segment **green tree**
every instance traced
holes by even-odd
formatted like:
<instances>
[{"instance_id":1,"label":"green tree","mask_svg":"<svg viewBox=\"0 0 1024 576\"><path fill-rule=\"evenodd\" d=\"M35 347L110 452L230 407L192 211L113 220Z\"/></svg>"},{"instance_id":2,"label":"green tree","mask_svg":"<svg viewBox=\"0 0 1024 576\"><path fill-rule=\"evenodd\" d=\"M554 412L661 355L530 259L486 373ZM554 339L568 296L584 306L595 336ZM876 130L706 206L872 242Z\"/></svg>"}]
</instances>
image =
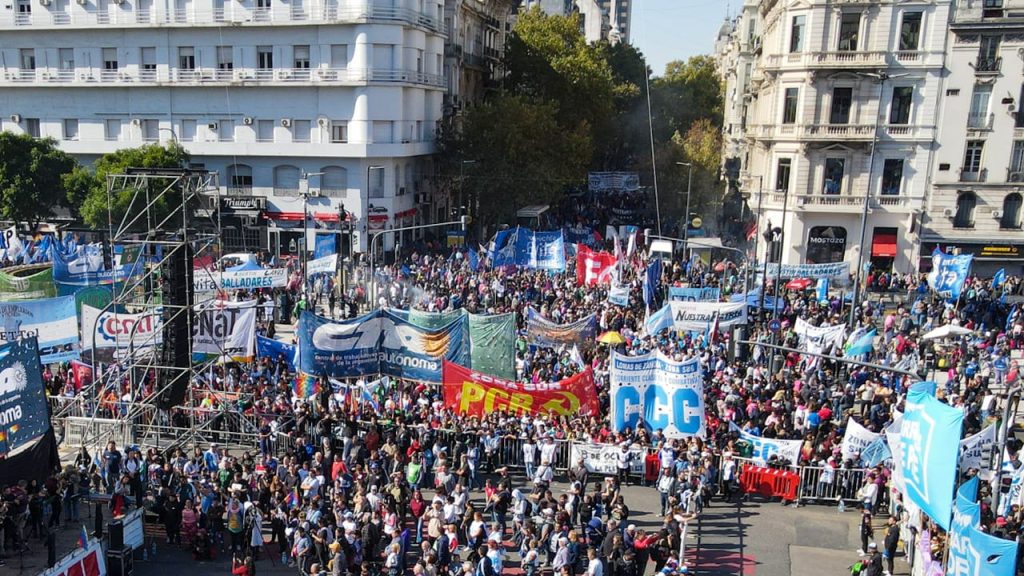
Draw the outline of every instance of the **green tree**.
<instances>
[{"instance_id":1,"label":"green tree","mask_svg":"<svg viewBox=\"0 0 1024 576\"><path fill-rule=\"evenodd\" d=\"M76 167L76 160L56 147L56 141L52 139L39 139L0 131L0 217L18 222L26 222L34 225L53 214L53 210L56 206L65 204L65 192L61 176L71 172Z\"/></svg>"},{"instance_id":2,"label":"green tree","mask_svg":"<svg viewBox=\"0 0 1024 576\"><path fill-rule=\"evenodd\" d=\"M165 146L158 144L150 144L135 148L126 148L104 155L95 162L93 169L79 167L65 177L64 181L70 204L80 206L80 217L90 226L106 229L108 225L108 210L116 226L130 209L134 213L139 211L144 205L137 200L132 204L135 191L130 188L119 188L115 186L108 205L108 176L124 174L128 168L184 168L189 160L189 154L179 144L172 142ZM180 206L181 194L173 190L160 194L173 180L152 180L152 196L155 200L151 209L156 221ZM147 222L141 219L132 229L145 229Z\"/></svg>"},{"instance_id":3,"label":"green tree","mask_svg":"<svg viewBox=\"0 0 1024 576\"><path fill-rule=\"evenodd\" d=\"M710 120L714 126L722 127L722 89L713 58L706 55L692 57L685 61L673 61L666 65L666 73L652 83L652 105L655 115L659 120L655 126L656 139L663 142L668 140L677 132L685 134L694 122L703 118Z\"/></svg>"}]
</instances>

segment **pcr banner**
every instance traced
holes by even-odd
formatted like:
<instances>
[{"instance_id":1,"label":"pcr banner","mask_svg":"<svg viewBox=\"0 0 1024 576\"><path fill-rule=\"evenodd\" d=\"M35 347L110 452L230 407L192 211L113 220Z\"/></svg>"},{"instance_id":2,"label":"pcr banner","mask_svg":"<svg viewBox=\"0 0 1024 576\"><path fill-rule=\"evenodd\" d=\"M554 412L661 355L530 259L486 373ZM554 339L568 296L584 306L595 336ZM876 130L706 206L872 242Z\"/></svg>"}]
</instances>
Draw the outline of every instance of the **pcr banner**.
<instances>
[{"instance_id":1,"label":"pcr banner","mask_svg":"<svg viewBox=\"0 0 1024 576\"><path fill-rule=\"evenodd\" d=\"M742 302L730 303L707 302L669 301L672 311L673 325L676 330L685 331L703 332L714 326L717 320L718 327L723 330L736 324L747 324L747 306Z\"/></svg>"},{"instance_id":2,"label":"pcr banner","mask_svg":"<svg viewBox=\"0 0 1024 576\"><path fill-rule=\"evenodd\" d=\"M511 381L480 373L445 360L443 367L444 405L458 414L481 417L496 411L506 411L512 414L545 414L552 413L556 415L596 415L600 411L592 369L588 368L583 372L557 382L545 383L526 383Z\"/></svg>"},{"instance_id":3,"label":"pcr banner","mask_svg":"<svg viewBox=\"0 0 1024 576\"><path fill-rule=\"evenodd\" d=\"M618 454L622 452L622 446L614 444L583 444L572 441L570 453L571 463L575 463L582 460L587 471L591 473L614 475L618 473ZM626 451L630 454L628 461L630 473L637 475L644 473L646 451L642 448L629 447Z\"/></svg>"},{"instance_id":4,"label":"pcr banner","mask_svg":"<svg viewBox=\"0 0 1024 576\"><path fill-rule=\"evenodd\" d=\"M699 359L695 357L682 362L676 362L657 352L635 357L624 356L613 352L611 363L611 413L612 429L617 432L643 424L652 430L662 429L666 437L675 438L705 435L703 377Z\"/></svg>"},{"instance_id":5,"label":"pcr banner","mask_svg":"<svg viewBox=\"0 0 1024 576\"><path fill-rule=\"evenodd\" d=\"M198 360L211 356L229 358L233 361L249 361L255 356L255 349L256 301L235 302L219 300L215 300L196 307L196 316L192 330L193 356Z\"/></svg>"}]
</instances>

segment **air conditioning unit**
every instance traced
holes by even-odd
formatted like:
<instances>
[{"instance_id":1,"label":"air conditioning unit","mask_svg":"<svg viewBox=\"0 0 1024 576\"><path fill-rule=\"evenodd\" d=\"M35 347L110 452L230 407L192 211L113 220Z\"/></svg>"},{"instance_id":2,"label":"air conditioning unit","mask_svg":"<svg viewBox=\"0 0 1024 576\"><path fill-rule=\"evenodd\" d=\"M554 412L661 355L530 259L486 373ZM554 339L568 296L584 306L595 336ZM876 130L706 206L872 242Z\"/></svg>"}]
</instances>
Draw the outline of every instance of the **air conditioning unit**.
<instances>
[{"instance_id":1,"label":"air conditioning unit","mask_svg":"<svg viewBox=\"0 0 1024 576\"><path fill-rule=\"evenodd\" d=\"M79 5L86 5L88 0L76 0Z\"/></svg>"},{"instance_id":2,"label":"air conditioning unit","mask_svg":"<svg viewBox=\"0 0 1024 576\"><path fill-rule=\"evenodd\" d=\"M291 126L291 119L287 118L282 118L280 121L281 126L286 128Z\"/></svg>"},{"instance_id":3,"label":"air conditioning unit","mask_svg":"<svg viewBox=\"0 0 1024 576\"><path fill-rule=\"evenodd\" d=\"M325 118L322 118L318 119L318 125L322 128L326 128L330 126L330 120Z\"/></svg>"},{"instance_id":4,"label":"air conditioning unit","mask_svg":"<svg viewBox=\"0 0 1024 576\"><path fill-rule=\"evenodd\" d=\"M243 120L243 124L249 126L247 125L251 125L254 123L254 119L251 117L244 117Z\"/></svg>"},{"instance_id":5,"label":"air conditioning unit","mask_svg":"<svg viewBox=\"0 0 1024 576\"><path fill-rule=\"evenodd\" d=\"M319 188L309 188L307 194L310 197L318 197L322 194Z\"/></svg>"},{"instance_id":6,"label":"air conditioning unit","mask_svg":"<svg viewBox=\"0 0 1024 576\"><path fill-rule=\"evenodd\" d=\"M219 127L217 122L212 122L207 124L207 126L210 131L217 131Z\"/></svg>"},{"instance_id":7,"label":"air conditioning unit","mask_svg":"<svg viewBox=\"0 0 1024 576\"><path fill-rule=\"evenodd\" d=\"M1001 210L993 210L992 213L993 218L998 219L1002 218L1003 215Z\"/></svg>"},{"instance_id":8,"label":"air conditioning unit","mask_svg":"<svg viewBox=\"0 0 1024 576\"><path fill-rule=\"evenodd\" d=\"M39 0L39 4L42 6L48 6L51 4L51 0Z\"/></svg>"},{"instance_id":9,"label":"air conditioning unit","mask_svg":"<svg viewBox=\"0 0 1024 576\"><path fill-rule=\"evenodd\" d=\"M131 120L131 124L134 126L141 126L141 119L136 118Z\"/></svg>"},{"instance_id":10,"label":"air conditioning unit","mask_svg":"<svg viewBox=\"0 0 1024 576\"><path fill-rule=\"evenodd\" d=\"M955 211L951 208L947 208L943 210L943 216L947 218L951 218L955 215Z\"/></svg>"},{"instance_id":11,"label":"air conditioning unit","mask_svg":"<svg viewBox=\"0 0 1024 576\"><path fill-rule=\"evenodd\" d=\"M10 116L10 120L14 123L19 123L22 121L22 117L18 114L13 114Z\"/></svg>"},{"instance_id":12,"label":"air conditioning unit","mask_svg":"<svg viewBox=\"0 0 1024 576\"><path fill-rule=\"evenodd\" d=\"M50 78L51 77L49 72L43 71L41 74L41 78L44 80L49 80Z\"/></svg>"}]
</instances>

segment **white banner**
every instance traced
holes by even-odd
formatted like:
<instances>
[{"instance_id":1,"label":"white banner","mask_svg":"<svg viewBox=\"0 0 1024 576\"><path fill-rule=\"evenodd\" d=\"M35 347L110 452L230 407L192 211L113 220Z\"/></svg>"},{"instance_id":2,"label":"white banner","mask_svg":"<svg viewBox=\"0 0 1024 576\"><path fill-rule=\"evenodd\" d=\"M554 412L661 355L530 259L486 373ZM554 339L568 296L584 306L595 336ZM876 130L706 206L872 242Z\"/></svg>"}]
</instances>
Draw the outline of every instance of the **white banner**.
<instances>
[{"instance_id":1,"label":"white banner","mask_svg":"<svg viewBox=\"0 0 1024 576\"><path fill-rule=\"evenodd\" d=\"M621 446L613 444L583 444L571 442L570 465L575 465L582 457L586 470L591 473L614 475L618 472L618 455L622 450ZM629 469L632 474L644 474L646 450L631 447L626 450L629 454Z\"/></svg>"},{"instance_id":2,"label":"white banner","mask_svg":"<svg viewBox=\"0 0 1024 576\"><path fill-rule=\"evenodd\" d=\"M747 433L734 423L730 421L730 431L738 433L742 440L750 443L753 447L751 458L757 462L766 463L773 456L778 456L786 460L792 465L797 465L800 457L800 450L803 442L799 440L781 440L764 438Z\"/></svg>"},{"instance_id":3,"label":"white banner","mask_svg":"<svg viewBox=\"0 0 1024 576\"><path fill-rule=\"evenodd\" d=\"M852 459L856 462L860 455L866 447L873 443L880 435L867 429L850 417L847 421L846 428L841 447L841 453L844 461Z\"/></svg>"},{"instance_id":4,"label":"white banner","mask_svg":"<svg viewBox=\"0 0 1024 576\"><path fill-rule=\"evenodd\" d=\"M745 302L732 303L675 301L668 302L671 306L674 330L702 332L714 326L717 318L719 329L724 329L736 324L747 324L747 307Z\"/></svg>"},{"instance_id":5,"label":"white banner","mask_svg":"<svg viewBox=\"0 0 1024 576\"><path fill-rule=\"evenodd\" d=\"M306 271L308 277L318 273L335 274L337 270L337 254L331 254L323 257L307 261L306 266Z\"/></svg>"},{"instance_id":6,"label":"white banner","mask_svg":"<svg viewBox=\"0 0 1024 576\"><path fill-rule=\"evenodd\" d=\"M650 430L662 429L667 438L676 438L705 435L705 416L703 378L699 357L680 362L676 362L661 354L650 353L642 356L628 357L613 352L610 383L611 403L611 419L613 430L620 432L628 428L634 428L641 423Z\"/></svg>"},{"instance_id":7,"label":"white banner","mask_svg":"<svg viewBox=\"0 0 1024 576\"><path fill-rule=\"evenodd\" d=\"M254 357L255 347L256 301L234 302L215 300L196 307L197 312L192 333L193 355L201 357L208 356L223 356L225 360L246 361Z\"/></svg>"},{"instance_id":8,"label":"white banner","mask_svg":"<svg viewBox=\"0 0 1024 576\"><path fill-rule=\"evenodd\" d=\"M820 353L832 347L842 344L845 334L846 324L818 327L813 325L798 317L793 331L800 337L800 343L806 345L808 351L813 352Z\"/></svg>"},{"instance_id":9,"label":"white banner","mask_svg":"<svg viewBox=\"0 0 1024 576\"><path fill-rule=\"evenodd\" d=\"M840 262L836 263L812 264L786 264L781 266L781 275L778 263L767 263L767 277L774 280L777 276L783 279L802 278L809 278L813 279L826 278L833 279L839 282L847 282L850 272L849 262ZM758 270L760 276L764 263L755 263L753 269Z\"/></svg>"},{"instance_id":10,"label":"white banner","mask_svg":"<svg viewBox=\"0 0 1024 576\"><path fill-rule=\"evenodd\" d=\"M257 289L281 287L285 286L287 282L287 268L270 268L261 270L250 270L230 272L213 272L203 269L197 269L193 271L193 283L195 292L204 292L215 291L219 289L229 290L242 289Z\"/></svg>"},{"instance_id":11,"label":"white banner","mask_svg":"<svg viewBox=\"0 0 1024 576\"><path fill-rule=\"evenodd\" d=\"M162 311L157 309L141 314L117 313L105 311L83 304L81 311L81 340L83 349L104 348L132 349L136 351L147 350L162 342L163 330L163 318Z\"/></svg>"},{"instance_id":12,"label":"white banner","mask_svg":"<svg viewBox=\"0 0 1024 576\"><path fill-rule=\"evenodd\" d=\"M992 451L997 439L996 425L990 425L977 433L960 441L960 469L963 473L971 467L979 470L979 476L983 481L991 478L991 470L987 468L982 469L983 457Z\"/></svg>"}]
</instances>

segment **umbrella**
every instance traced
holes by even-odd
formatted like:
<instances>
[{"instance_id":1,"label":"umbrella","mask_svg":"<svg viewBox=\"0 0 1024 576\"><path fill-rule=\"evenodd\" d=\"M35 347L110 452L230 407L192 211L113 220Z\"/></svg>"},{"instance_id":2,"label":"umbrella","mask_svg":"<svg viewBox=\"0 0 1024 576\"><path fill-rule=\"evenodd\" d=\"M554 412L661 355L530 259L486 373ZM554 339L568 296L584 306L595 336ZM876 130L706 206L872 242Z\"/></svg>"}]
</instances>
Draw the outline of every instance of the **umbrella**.
<instances>
[{"instance_id":1,"label":"umbrella","mask_svg":"<svg viewBox=\"0 0 1024 576\"><path fill-rule=\"evenodd\" d=\"M791 280L785 284L785 288L792 290L796 290L801 291L806 289L811 286L812 282L809 278L796 278Z\"/></svg>"},{"instance_id":2,"label":"umbrella","mask_svg":"<svg viewBox=\"0 0 1024 576\"><path fill-rule=\"evenodd\" d=\"M937 339L942 339L970 334L974 331L960 326L950 324L939 327L932 330L923 335L922 338L926 340Z\"/></svg>"},{"instance_id":3,"label":"umbrella","mask_svg":"<svg viewBox=\"0 0 1024 576\"><path fill-rule=\"evenodd\" d=\"M726 267L726 262L722 261L720 262L719 262L715 265L713 270L717 273L721 273L725 271Z\"/></svg>"},{"instance_id":4,"label":"umbrella","mask_svg":"<svg viewBox=\"0 0 1024 576\"><path fill-rule=\"evenodd\" d=\"M613 345L624 344L626 341L624 337L617 331L607 331L600 335L597 339L598 342L605 344Z\"/></svg>"}]
</instances>

